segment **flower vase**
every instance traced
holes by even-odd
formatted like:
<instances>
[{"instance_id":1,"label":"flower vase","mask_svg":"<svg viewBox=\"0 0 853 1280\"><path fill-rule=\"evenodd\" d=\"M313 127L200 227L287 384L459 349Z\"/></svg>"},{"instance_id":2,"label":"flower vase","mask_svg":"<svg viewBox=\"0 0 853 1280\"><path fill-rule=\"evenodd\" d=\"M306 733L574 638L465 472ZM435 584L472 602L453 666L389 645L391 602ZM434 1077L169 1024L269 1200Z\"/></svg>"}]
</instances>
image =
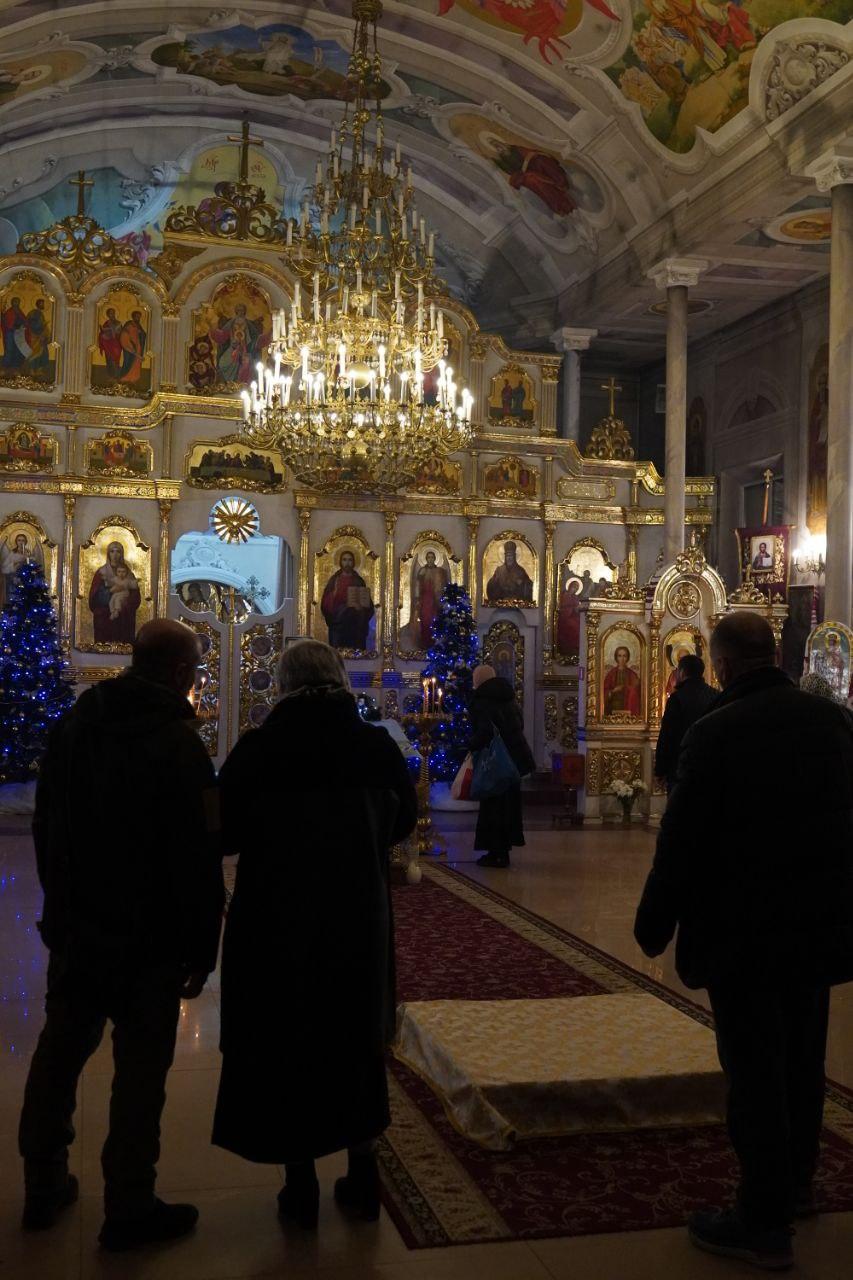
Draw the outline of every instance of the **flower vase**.
<instances>
[{"instance_id":1,"label":"flower vase","mask_svg":"<svg viewBox=\"0 0 853 1280\"><path fill-rule=\"evenodd\" d=\"M633 804L633 797L620 798L620 802L622 809L622 823L623 827L630 827Z\"/></svg>"}]
</instances>

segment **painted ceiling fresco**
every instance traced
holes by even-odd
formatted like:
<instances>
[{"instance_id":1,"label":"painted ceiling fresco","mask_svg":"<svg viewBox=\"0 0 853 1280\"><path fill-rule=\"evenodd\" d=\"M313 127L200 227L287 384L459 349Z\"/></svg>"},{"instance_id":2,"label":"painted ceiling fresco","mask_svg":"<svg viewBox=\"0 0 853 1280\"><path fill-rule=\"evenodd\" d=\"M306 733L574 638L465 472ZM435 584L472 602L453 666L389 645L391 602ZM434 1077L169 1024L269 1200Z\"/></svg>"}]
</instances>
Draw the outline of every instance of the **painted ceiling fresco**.
<instances>
[{"instance_id":1,"label":"painted ceiling fresco","mask_svg":"<svg viewBox=\"0 0 853 1280\"><path fill-rule=\"evenodd\" d=\"M832 77L846 77L850 113L853 0L387 0L379 32L384 74L379 92L388 130L415 168L419 196L437 229L439 264L450 288L489 324L530 341L562 320L559 301L707 180L765 135L771 123ZM172 206L204 199L237 162L225 139L247 115L266 145L252 154L253 177L288 215L296 212L346 96L351 0L272 4L266 0L221 7L195 0L142 4L135 0L17 3L0 0L0 154L15 158L0 165L0 252L10 252L22 231L41 229L70 211L75 197L67 182L79 166L95 172L90 211L115 234L132 242L143 267L162 247L162 226ZM805 184L792 184L724 226L726 245L758 269L766 257L823 267L828 237L828 203ZM671 242L667 252L699 252L703 246ZM720 297L708 296L706 311L718 317Z\"/></svg>"}]
</instances>

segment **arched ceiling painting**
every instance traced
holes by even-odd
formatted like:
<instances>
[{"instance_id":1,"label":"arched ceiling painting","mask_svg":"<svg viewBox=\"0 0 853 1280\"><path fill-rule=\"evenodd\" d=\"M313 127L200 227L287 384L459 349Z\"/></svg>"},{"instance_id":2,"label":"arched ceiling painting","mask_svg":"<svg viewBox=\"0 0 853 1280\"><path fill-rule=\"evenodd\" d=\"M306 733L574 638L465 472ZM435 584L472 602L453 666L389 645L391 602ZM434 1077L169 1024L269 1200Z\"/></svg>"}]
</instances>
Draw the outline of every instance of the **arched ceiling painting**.
<instances>
[{"instance_id":1,"label":"arched ceiling painting","mask_svg":"<svg viewBox=\"0 0 853 1280\"><path fill-rule=\"evenodd\" d=\"M440 267L453 292L474 309L482 323L521 345L542 344L559 324L594 326L637 359L657 354L665 320L646 270L663 256L701 255L710 263L697 292L694 331L706 332L827 272L830 202L803 173L810 159L848 137L853 113L853 0L386 0L380 33L384 70L382 97L388 132L415 168L418 201L438 231ZM223 8L204 3L13 3L0 1L0 252L12 252L22 231L42 228L71 210L76 197L67 180L81 166L96 178L90 209L114 234L132 239L142 264L160 250L162 225L172 204L197 203L225 176L236 176L236 149L225 140L245 114L265 146L252 152L253 176L289 214L294 214L346 94L351 0L298 4L259 0Z\"/></svg>"}]
</instances>

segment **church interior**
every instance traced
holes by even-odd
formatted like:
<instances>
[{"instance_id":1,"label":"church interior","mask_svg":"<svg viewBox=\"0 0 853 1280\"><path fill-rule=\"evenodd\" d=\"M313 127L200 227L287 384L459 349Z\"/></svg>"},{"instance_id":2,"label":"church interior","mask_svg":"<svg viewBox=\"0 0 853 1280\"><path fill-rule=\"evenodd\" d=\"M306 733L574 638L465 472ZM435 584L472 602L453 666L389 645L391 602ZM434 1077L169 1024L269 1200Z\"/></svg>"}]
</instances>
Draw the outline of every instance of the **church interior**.
<instances>
[{"instance_id":1,"label":"church interior","mask_svg":"<svg viewBox=\"0 0 853 1280\"><path fill-rule=\"evenodd\" d=\"M420 770L417 840L393 853L401 1028L391 1075L392 1127L382 1140L383 1216L374 1228L322 1218L318 1240L284 1238L267 1204L278 1173L208 1146L219 1061L217 980L183 1009L163 1128L162 1187L188 1193L203 1209L198 1233L172 1250L111 1264L94 1249L110 1051L102 1046L83 1072L74 1155L82 1201L49 1239L20 1236L16 1114L40 1023L46 964L36 925L41 906L25 803L0 805L0 1179L0 1272L46 1280L113 1275L212 1280L274 1275L404 1280L715 1277L725 1264L690 1251L680 1227L687 1212L734 1179L721 1124L720 1081L706 1001L635 944L631 925L667 796L653 762L662 717L684 655L707 659L711 632L724 615L757 611L771 624L782 669L823 675L843 702L853 691L853 11L851 0L246 0L239 4L0 0L0 606L9 605L20 564L34 560L44 575L76 696L127 669L136 632L153 618L179 619L198 634L203 661L191 696L205 749L216 769L277 703L277 658L298 638L322 639L338 650L363 713L407 729ZM447 587L465 590L481 660L510 682L538 770L525 785L527 843L505 872L475 866L472 806L449 796L458 761L428 770L442 694L427 683L434 626ZM853 1256L853 997L837 987L829 1029L826 1215L797 1229L798 1275L841 1280ZM493 1063L453 1058L454 1035L470 1047L481 1002L504 1003L506 1040L536 1045L534 1065L508 1052L506 1070L528 1079L543 1054L570 1089L554 1099L546 1126L522 1084L480 1085ZM111 796L109 759L90 784L115 840L156 795ZM585 1064L546 1035L566 1019L590 1050ZM629 1065L608 1057L611 1025L638 1047ZM461 1071L477 1105L447 1100ZM246 823L274 797L246 796ZM790 761L792 804L808 804ZM323 1187L340 1172L337 1156L320 1168Z\"/></svg>"}]
</instances>

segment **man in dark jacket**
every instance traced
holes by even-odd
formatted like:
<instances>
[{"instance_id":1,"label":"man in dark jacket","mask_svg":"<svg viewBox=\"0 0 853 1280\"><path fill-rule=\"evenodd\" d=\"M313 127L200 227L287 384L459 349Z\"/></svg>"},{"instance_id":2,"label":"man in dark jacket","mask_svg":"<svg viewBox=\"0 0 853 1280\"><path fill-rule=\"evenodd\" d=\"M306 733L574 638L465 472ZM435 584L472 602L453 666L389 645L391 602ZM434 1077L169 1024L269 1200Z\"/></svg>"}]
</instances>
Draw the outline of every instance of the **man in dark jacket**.
<instances>
[{"instance_id":1,"label":"man in dark jacket","mask_svg":"<svg viewBox=\"0 0 853 1280\"><path fill-rule=\"evenodd\" d=\"M689 728L710 709L716 700L717 694L704 680L705 664L696 654L686 654L679 660L676 670L676 686L667 700L660 728L655 755L655 776L666 781L667 794L671 792L675 783L677 761L683 739Z\"/></svg>"},{"instance_id":2,"label":"man in dark jacket","mask_svg":"<svg viewBox=\"0 0 853 1280\"><path fill-rule=\"evenodd\" d=\"M711 656L722 691L713 710L693 725L682 744L676 783L662 821L654 862L637 913L634 934L647 956L661 955L678 927L676 963L680 978L691 988L707 987L715 1019L720 1058L728 1083L728 1131L740 1163L741 1181L735 1210L694 1214L689 1227L694 1244L709 1251L780 1269L792 1264L789 1225L793 1215L813 1211L812 1189L822 1118L829 986L853 978L853 719L844 708L801 692L775 665L775 641L768 623L755 613L725 616L711 638Z\"/></svg>"},{"instance_id":3,"label":"man in dark jacket","mask_svg":"<svg viewBox=\"0 0 853 1280\"><path fill-rule=\"evenodd\" d=\"M144 625L135 640L131 670L86 692L53 733L40 772L33 828L38 870L45 897L41 933L50 953L45 1025L31 1064L20 1125L19 1145L25 1164L24 1228L47 1229L78 1195L77 1180L67 1172L78 1078L101 1040L107 1019L113 1022L114 1075L108 1137L101 1156L105 1181L105 1220L99 1240L107 1248L117 1250L184 1235L199 1217L194 1205L166 1205L153 1194L166 1077L173 1058L181 998L197 997L216 961L224 895L213 767L193 727L194 714L188 700L200 657L196 634L177 622L162 620Z\"/></svg>"},{"instance_id":4,"label":"man in dark jacket","mask_svg":"<svg viewBox=\"0 0 853 1280\"><path fill-rule=\"evenodd\" d=\"M521 778L535 771L535 760L524 735L523 720L512 686L507 680L496 675L494 668L486 664L477 667L473 673L474 690L469 703L471 734L469 749L473 752L488 747L497 728ZM509 866L511 847L524 847L521 789L520 782L508 788L504 793L481 800L475 837L475 850L486 849L486 853L476 861L482 866L505 868Z\"/></svg>"}]
</instances>

